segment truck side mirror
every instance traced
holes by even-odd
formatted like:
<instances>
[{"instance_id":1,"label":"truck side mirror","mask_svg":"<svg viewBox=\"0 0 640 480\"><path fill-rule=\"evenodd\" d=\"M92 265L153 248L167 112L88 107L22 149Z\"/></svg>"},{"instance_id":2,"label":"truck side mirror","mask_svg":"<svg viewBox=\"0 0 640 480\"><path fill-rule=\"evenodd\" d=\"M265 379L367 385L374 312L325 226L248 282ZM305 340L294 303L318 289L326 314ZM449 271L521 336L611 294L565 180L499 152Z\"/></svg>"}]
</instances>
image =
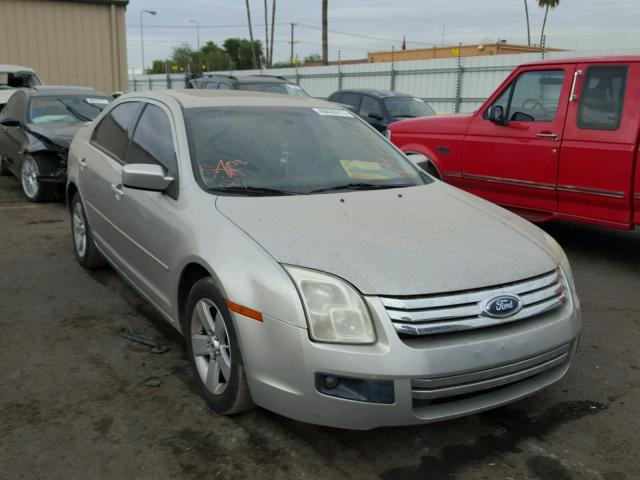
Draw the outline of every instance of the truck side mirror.
<instances>
[{"instance_id":1,"label":"truck side mirror","mask_svg":"<svg viewBox=\"0 0 640 480\"><path fill-rule=\"evenodd\" d=\"M500 105L494 105L489 108L488 115L488 119L493 123L499 125L505 125L508 123L505 117L504 108Z\"/></svg>"}]
</instances>

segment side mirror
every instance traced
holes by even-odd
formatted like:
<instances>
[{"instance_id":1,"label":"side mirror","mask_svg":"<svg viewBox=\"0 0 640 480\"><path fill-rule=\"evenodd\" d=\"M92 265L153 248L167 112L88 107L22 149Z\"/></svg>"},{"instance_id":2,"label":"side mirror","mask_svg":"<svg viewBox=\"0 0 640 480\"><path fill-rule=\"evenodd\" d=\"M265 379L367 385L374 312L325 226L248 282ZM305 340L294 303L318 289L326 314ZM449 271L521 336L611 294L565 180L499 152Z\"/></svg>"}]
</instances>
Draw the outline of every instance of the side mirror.
<instances>
[{"instance_id":1,"label":"side mirror","mask_svg":"<svg viewBox=\"0 0 640 480\"><path fill-rule=\"evenodd\" d=\"M507 123L505 116L504 108L499 105L495 105L490 107L488 113L488 119L493 123L499 125L506 125Z\"/></svg>"},{"instance_id":2,"label":"side mirror","mask_svg":"<svg viewBox=\"0 0 640 480\"><path fill-rule=\"evenodd\" d=\"M368 117L376 120L382 121L383 119L384 118L380 115L374 112L370 112L368 115Z\"/></svg>"},{"instance_id":3,"label":"side mirror","mask_svg":"<svg viewBox=\"0 0 640 480\"><path fill-rule=\"evenodd\" d=\"M174 180L171 176L167 176L164 170L160 165L150 164L128 164L123 167L122 172L122 185L129 188L141 190L162 192L168 189Z\"/></svg>"},{"instance_id":4,"label":"side mirror","mask_svg":"<svg viewBox=\"0 0 640 480\"><path fill-rule=\"evenodd\" d=\"M424 155L417 153L405 153L406 156L412 164L413 164L418 168L426 172L426 168L430 160Z\"/></svg>"},{"instance_id":5,"label":"side mirror","mask_svg":"<svg viewBox=\"0 0 640 480\"><path fill-rule=\"evenodd\" d=\"M113 91L111 95L113 99L116 99L124 94L122 91Z\"/></svg>"},{"instance_id":6,"label":"side mirror","mask_svg":"<svg viewBox=\"0 0 640 480\"><path fill-rule=\"evenodd\" d=\"M0 125L7 127L18 127L22 125L22 122L18 120L8 117L7 117L0 120Z\"/></svg>"}]
</instances>

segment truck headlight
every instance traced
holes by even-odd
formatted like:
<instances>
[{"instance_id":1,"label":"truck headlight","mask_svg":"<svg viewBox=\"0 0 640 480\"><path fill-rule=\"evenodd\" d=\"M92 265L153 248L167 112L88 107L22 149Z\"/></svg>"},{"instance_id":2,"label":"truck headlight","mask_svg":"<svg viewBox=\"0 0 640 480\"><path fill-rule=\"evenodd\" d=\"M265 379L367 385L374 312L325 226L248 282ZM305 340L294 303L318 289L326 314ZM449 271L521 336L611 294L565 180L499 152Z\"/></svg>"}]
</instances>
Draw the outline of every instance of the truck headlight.
<instances>
[{"instance_id":1,"label":"truck headlight","mask_svg":"<svg viewBox=\"0 0 640 480\"><path fill-rule=\"evenodd\" d=\"M299 267L283 265L294 282L302 301L306 314L311 339L320 342L354 344L369 344L374 343L376 339L372 320L363 298L353 287L344 281L334 276L316 271Z\"/></svg>"}]
</instances>

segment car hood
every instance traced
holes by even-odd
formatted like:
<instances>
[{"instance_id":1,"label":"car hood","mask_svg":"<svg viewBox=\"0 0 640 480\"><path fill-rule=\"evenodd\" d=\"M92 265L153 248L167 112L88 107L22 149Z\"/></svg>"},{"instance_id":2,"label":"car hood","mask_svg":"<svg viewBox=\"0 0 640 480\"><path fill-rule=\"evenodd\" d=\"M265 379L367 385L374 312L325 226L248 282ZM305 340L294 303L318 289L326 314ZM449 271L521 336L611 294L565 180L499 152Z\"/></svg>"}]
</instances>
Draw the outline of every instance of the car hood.
<instances>
[{"instance_id":1,"label":"car hood","mask_svg":"<svg viewBox=\"0 0 640 480\"><path fill-rule=\"evenodd\" d=\"M461 114L451 114L432 116L421 117L393 122L388 129L393 133L413 133L420 132L450 134L462 134L466 133L470 122L474 114L466 113Z\"/></svg>"},{"instance_id":2,"label":"car hood","mask_svg":"<svg viewBox=\"0 0 640 480\"><path fill-rule=\"evenodd\" d=\"M257 242L278 262L315 269L333 274L350 282L364 294L401 295L418 295L471 289L517 281L547 272L557 267L558 263L538 228L504 210L441 182L428 185L399 189L337 193L301 196L255 197L219 196L216 202L217 209Z\"/></svg>"},{"instance_id":3,"label":"car hood","mask_svg":"<svg viewBox=\"0 0 640 480\"><path fill-rule=\"evenodd\" d=\"M75 135L83 125L82 122L71 126L48 126L33 124L28 124L29 131L40 140L45 140L65 149L69 147Z\"/></svg>"}]
</instances>

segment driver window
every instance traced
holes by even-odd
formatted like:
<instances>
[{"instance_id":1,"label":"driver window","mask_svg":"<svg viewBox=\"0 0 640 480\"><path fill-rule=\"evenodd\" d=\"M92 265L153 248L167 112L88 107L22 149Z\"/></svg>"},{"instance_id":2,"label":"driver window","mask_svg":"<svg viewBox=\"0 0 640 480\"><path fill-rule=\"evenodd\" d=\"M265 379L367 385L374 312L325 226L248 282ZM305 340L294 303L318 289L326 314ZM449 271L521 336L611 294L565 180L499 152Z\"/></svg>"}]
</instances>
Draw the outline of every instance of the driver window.
<instances>
[{"instance_id":1,"label":"driver window","mask_svg":"<svg viewBox=\"0 0 640 480\"><path fill-rule=\"evenodd\" d=\"M383 118L382 111L380 107L379 102L375 99L371 97L367 96L363 96L362 104L361 105L359 114L363 117L368 118L376 118L375 115L381 119ZM370 113L374 115L374 117L369 117Z\"/></svg>"},{"instance_id":2,"label":"driver window","mask_svg":"<svg viewBox=\"0 0 640 480\"><path fill-rule=\"evenodd\" d=\"M555 118L564 79L564 70L547 70L545 71L531 71L521 74L516 81L507 114L510 121L533 122L549 122Z\"/></svg>"}]
</instances>

